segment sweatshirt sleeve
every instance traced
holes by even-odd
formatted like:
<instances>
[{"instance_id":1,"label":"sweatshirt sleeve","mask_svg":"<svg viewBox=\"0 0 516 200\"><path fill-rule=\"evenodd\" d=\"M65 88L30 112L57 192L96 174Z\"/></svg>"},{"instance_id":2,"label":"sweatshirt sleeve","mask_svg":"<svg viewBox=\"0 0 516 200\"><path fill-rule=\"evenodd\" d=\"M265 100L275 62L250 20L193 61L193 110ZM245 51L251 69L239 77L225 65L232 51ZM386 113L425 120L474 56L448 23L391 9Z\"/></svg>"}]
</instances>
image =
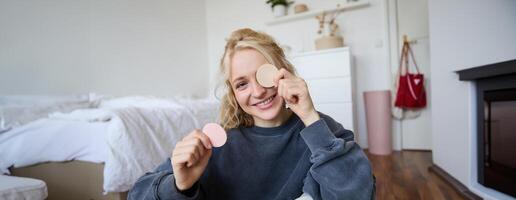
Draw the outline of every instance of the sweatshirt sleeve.
<instances>
[{"instance_id":1,"label":"sweatshirt sleeve","mask_svg":"<svg viewBox=\"0 0 516 200\"><path fill-rule=\"evenodd\" d=\"M200 185L198 182L190 189L183 193L178 190L175 185L175 180L173 175L173 171L171 166L170 159L167 159L164 163L157 167L155 171L147 173L138 179L133 188L129 191L128 198L130 200L198 200L204 199L202 193Z\"/></svg>"},{"instance_id":2,"label":"sweatshirt sleeve","mask_svg":"<svg viewBox=\"0 0 516 200\"><path fill-rule=\"evenodd\" d=\"M353 133L343 127L328 116L321 115L321 119L306 127L301 131L301 135L311 152L310 161L312 165L304 181L303 192L310 194L315 199L374 199L375 186L370 163L368 159L359 146L355 143Z\"/></svg>"}]
</instances>

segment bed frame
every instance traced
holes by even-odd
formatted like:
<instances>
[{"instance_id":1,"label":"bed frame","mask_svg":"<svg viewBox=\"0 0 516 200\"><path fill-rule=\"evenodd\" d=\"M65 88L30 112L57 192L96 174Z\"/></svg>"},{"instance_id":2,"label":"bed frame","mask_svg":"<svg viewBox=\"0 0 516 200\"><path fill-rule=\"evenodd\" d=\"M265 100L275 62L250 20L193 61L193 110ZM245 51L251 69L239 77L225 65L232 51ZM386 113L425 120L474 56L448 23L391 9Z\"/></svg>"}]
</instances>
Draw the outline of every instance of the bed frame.
<instances>
[{"instance_id":1,"label":"bed frame","mask_svg":"<svg viewBox=\"0 0 516 200\"><path fill-rule=\"evenodd\" d=\"M103 195L103 173L104 165L102 164L79 161L72 161L68 162L54 162L44 163L26 167L9 169L13 176L28 177L42 180L46 183L48 191L48 200L66 200L70 199L89 200L123 200L127 199L127 192L117 193L108 193L107 195Z\"/></svg>"}]
</instances>

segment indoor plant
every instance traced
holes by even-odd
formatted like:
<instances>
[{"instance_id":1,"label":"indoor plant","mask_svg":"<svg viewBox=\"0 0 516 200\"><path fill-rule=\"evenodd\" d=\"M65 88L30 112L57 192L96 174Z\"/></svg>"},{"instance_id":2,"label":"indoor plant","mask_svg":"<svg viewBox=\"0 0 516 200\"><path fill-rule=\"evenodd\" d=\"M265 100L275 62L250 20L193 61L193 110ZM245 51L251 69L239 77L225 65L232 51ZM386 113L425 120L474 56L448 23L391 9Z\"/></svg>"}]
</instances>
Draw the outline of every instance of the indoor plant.
<instances>
[{"instance_id":1,"label":"indoor plant","mask_svg":"<svg viewBox=\"0 0 516 200\"><path fill-rule=\"evenodd\" d=\"M271 5L272 10L275 17L285 16L287 13L287 9L289 5L293 3L293 2L286 0L267 0L266 3Z\"/></svg>"}]
</instances>

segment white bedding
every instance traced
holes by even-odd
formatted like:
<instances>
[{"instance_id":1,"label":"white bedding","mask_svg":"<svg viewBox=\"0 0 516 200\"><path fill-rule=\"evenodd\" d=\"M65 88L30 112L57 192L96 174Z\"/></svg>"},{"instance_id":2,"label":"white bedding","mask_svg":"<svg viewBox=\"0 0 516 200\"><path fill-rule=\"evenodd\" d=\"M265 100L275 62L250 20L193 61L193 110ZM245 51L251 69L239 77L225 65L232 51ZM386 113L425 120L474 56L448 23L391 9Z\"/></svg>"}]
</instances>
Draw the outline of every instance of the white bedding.
<instances>
[{"instance_id":1,"label":"white bedding","mask_svg":"<svg viewBox=\"0 0 516 200\"><path fill-rule=\"evenodd\" d=\"M197 120L184 108L180 109L176 108L162 108L150 109L131 107L133 108L119 109L115 110L117 117L112 119L114 124L111 127L110 134L107 140L109 148L108 161L106 164L104 174L110 174L104 178L104 189L107 191L125 191L129 190L139 177L145 173L153 169L165 160L169 156L178 140L195 128L200 128Z\"/></svg>"},{"instance_id":2,"label":"white bedding","mask_svg":"<svg viewBox=\"0 0 516 200\"><path fill-rule=\"evenodd\" d=\"M129 190L137 179L146 172L153 169L167 158L178 140L195 128L199 128L206 123L215 121L218 110L218 102L214 100L190 100L162 99L151 97L126 97L101 102L97 109L79 110L66 114L60 113L52 114L51 118L41 119L1 134L0 135L0 170L6 173L9 166L20 167L50 161L60 161L79 160L100 163L105 162L104 175L104 192L121 192Z\"/></svg>"},{"instance_id":3,"label":"white bedding","mask_svg":"<svg viewBox=\"0 0 516 200\"><path fill-rule=\"evenodd\" d=\"M70 112L77 109L91 108L94 102L91 102L87 99L68 100L64 99L55 99L52 103L52 100L48 98L36 98L31 102L29 97L18 97L18 101L14 101L15 97L4 97L0 96L0 133L5 132L9 130L23 125L41 118L44 118L54 112Z\"/></svg>"},{"instance_id":4,"label":"white bedding","mask_svg":"<svg viewBox=\"0 0 516 200\"><path fill-rule=\"evenodd\" d=\"M17 167L21 167L43 162L54 161L65 161L76 160L87 161L97 163L105 162L108 156L107 153L108 148L106 143L108 123L91 123L80 121L69 121L44 118L46 119L40 119L10 131L0 134L0 169L2 173L8 173L8 168L12 166Z\"/></svg>"}]
</instances>

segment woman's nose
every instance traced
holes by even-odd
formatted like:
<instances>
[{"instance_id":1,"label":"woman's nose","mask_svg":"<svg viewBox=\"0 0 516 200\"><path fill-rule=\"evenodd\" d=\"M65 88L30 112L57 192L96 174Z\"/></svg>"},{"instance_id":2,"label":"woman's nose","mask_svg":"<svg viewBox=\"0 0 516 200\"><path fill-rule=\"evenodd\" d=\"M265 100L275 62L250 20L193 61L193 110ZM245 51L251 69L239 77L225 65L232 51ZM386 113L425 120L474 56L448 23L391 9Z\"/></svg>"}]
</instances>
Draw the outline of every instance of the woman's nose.
<instances>
[{"instance_id":1,"label":"woman's nose","mask_svg":"<svg viewBox=\"0 0 516 200\"><path fill-rule=\"evenodd\" d=\"M266 88L262 87L261 85L256 82L255 81L252 85L252 96L256 98L262 98L266 93Z\"/></svg>"}]
</instances>

